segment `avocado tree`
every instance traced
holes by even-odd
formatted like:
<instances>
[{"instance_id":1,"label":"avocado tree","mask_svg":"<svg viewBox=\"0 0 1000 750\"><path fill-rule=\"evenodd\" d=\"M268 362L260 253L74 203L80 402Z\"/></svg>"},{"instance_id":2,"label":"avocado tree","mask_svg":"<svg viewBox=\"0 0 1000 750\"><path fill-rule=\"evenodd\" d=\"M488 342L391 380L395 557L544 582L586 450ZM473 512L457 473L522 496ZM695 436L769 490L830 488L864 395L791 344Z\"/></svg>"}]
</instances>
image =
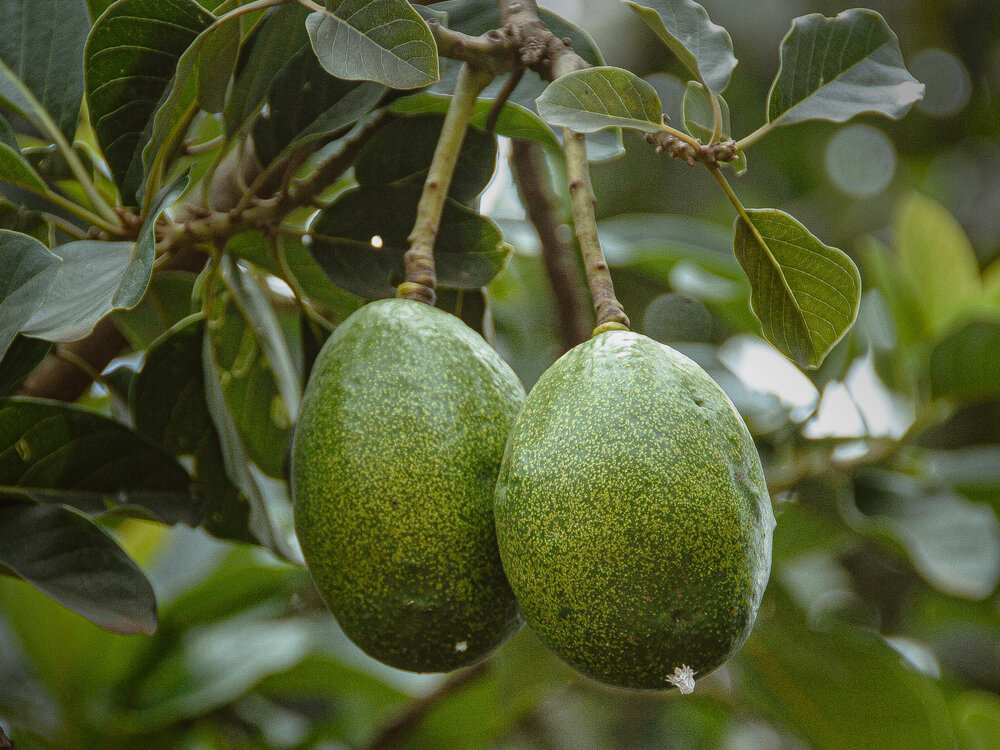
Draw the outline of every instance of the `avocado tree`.
<instances>
[{"instance_id":1,"label":"avocado tree","mask_svg":"<svg viewBox=\"0 0 1000 750\"><path fill-rule=\"evenodd\" d=\"M825 234L841 204L785 190L780 205L803 209L807 222L759 201L753 173L778 174L791 136L800 161L842 122L900 120L924 94L883 16L864 8L792 19L769 91L739 90L734 39L693 0L622 0L622 21L651 50L646 71L608 65L590 33L530 0L221 0L0 0L0 586L0 748L578 747L577 726L599 747L987 748L1000 732L1000 472L1000 264L988 265L942 204L915 192L901 197L890 232ZM881 431L861 409L855 433L821 434L818 419L864 377L904 423ZM770 368L824 393L804 406L747 385L739 353L766 353ZM591 492L616 498L615 513L592 515ZM451 675L417 678L369 659L351 641L392 667ZM671 211L649 209L683 183ZM882 205L866 228L881 229L893 209Z\"/></svg>"}]
</instances>

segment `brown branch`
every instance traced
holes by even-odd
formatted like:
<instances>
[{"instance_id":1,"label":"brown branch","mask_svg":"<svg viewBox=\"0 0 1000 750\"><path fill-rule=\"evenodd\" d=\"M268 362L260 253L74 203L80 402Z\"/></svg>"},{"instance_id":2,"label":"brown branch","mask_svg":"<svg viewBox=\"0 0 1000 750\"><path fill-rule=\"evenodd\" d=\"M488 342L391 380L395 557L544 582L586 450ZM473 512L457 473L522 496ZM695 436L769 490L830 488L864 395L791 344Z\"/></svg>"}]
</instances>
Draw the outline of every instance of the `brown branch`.
<instances>
[{"instance_id":1,"label":"brown branch","mask_svg":"<svg viewBox=\"0 0 1000 750\"><path fill-rule=\"evenodd\" d=\"M575 249L560 236L559 228L565 224L559 219L561 212L558 198L553 188L544 153L539 146L528 141L514 140L510 162L522 202L539 238L542 258L554 294L560 339L565 350L587 340L594 326L593 316L587 299L581 271L575 257Z\"/></svg>"},{"instance_id":2,"label":"brown branch","mask_svg":"<svg viewBox=\"0 0 1000 750\"><path fill-rule=\"evenodd\" d=\"M491 662L485 661L454 673L447 678L437 690L421 698L414 700L407 704L401 713L387 723L367 746L366 750L387 750L398 745L410 735L436 706L468 684L478 679L489 671Z\"/></svg>"},{"instance_id":3,"label":"brown branch","mask_svg":"<svg viewBox=\"0 0 1000 750\"><path fill-rule=\"evenodd\" d=\"M16 747L11 739L6 735L0 726L0 750L16 750Z\"/></svg>"}]
</instances>

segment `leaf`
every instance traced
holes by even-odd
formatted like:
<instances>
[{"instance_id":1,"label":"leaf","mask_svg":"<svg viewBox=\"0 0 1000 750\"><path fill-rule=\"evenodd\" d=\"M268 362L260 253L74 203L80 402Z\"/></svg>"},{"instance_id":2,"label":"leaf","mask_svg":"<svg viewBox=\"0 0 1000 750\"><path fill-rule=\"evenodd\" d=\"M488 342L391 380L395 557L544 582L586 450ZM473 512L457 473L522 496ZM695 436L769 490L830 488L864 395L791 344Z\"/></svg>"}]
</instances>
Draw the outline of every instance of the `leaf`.
<instances>
[{"instance_id":1,"label":"leaf","mask_svg":"<svg viewBox=\"0 0 1000 750\"><path fill-rule=\"evenodd\" d=\"M26 235L6 230L0 230L0 265L5 269L0 278L0 358L1 360L16 335L31 318L42 304L55 280L60 259L38 241Z\"/></svg>"},{"instance_id":2,"label":"leaf","mask_svg":"<svg viewBox=\"0 0 1000 750\"><path fill-rule=\"evenodd\" d=\"M461 319L465 324L478 333L491 343L493 338L492 323L489 307L489 301L485 289L477 289L473 290L440 288L436 292L435 307L450 313Z\"/></svg>"},{"instance_id":3,"label":"leaf","mask_svg":"<svg viewBox=\"0 0 1000 750\"><path fill-rule=\"evenodd\" d=\"M41 195L45 193L47 189L44 181L22 155L14 132L6 119L0 116L0 183L7 181Z\"/></svg>"},{"instance_id":4,"label":"leaf","mask_svg":"<svg viewBox=\"0 0 1000 750\"><path fill-rule=\"evenodd\" d=\"M154 633L157 628L156 601L152 587L140 569L109 535L80 513L64 506L37 504L20 494L1 492L0 497L0 563L51 598L106 630L120 634Z\"/></svg>"},{"instance_id":5,"label":"leaf","mask_svg":"<svg viewBox=\"0 0 1000 750\"><path fill-rule=\"evenodd\" d=\"M0 397L7 395L26 378L47 355L51 349L51 343L23 336L17 336L9 346L6 353L0 360Z\"/></svg>"},{"instance_id":6,"label":"leaf","mask_svg":"<svg viewBox=\"0 0 1000 750\"><path fill-rule=\"evenodd\" d=\"M213 17L193 0L118 0L96 22L87 41L85 56L87 102L91 123L110 169L126 203L138 192L143 180L142 147L149 138L153 117L174 76L179 59L206 26L213 22Z\"/></svg>"},{"instance_id":7,"label":"leaf","mask_svg":"<svg viewBox=\"0 0 1000 750\"><path fill-rule=\"evenodd\" d=\"M90 24L86 4L81 0L0 0L0 18L4 19L5 31L0 37L0 57L8 71L0 71L0 99L9 98L17 108L22 109L17 92L8 97L9 82L2 80L8 72L19 78L67 141L72 142L77 126L83 92L83 51ZM29 119L36 120L28 110Z\"/></svg>"},{"instance_id":8,"label":"leaf","mask_svg":"<svg viewBox=\"0 0 1000 750\"><path fill-rule=\"evenodd\" d=\"M309 228L310 250L317 262L337 285L355 294L370 299L394 296L396 287L404 278L403 256L408 248L408 237L415 219L421 188L414 185L361 187L343 194L335 203L323 210ZM502 269L510 251L499 230L490 220L450 200L445 205L434 251L438 282L441 286L472 289L484 286Z\"/></svg>"},{"instance_id":9,"label":"leaf","mask_svg":"<svg viewBox=\"0 0 1000 750\"><path fill-rule=\"evenodd\" d=\"M434 83L439 77L436 45L427 24L406 0L326 0L326 11L311 13L306 20L306 26L313 49L323 68L333 76L344 79L374 81L396 89L414 89Z\"/></svg>"},{"instance_id":10,"label":"leaf","mask_svg":"<svg viewBox=\"0 0 1000 750\"><path fill-rule=\"evenodd\" d=\"M200 315L189 317L179 323L147 349L143 367L133 381L129 394L130 411L134 415L136 431L175 456L190 456L193 460L193 476L192 491L202 509L203 525L214 535L241 541L253 541L247 527L250 506L226 475L219 436L209 412L205 394L204 370L202 360L203 319Z\"/></svg>"},{"instance_id":11,"label":"leaf","mask_svg":"<svg viewBox=\"0 0 1000 750\"><path fill-rule=\"evenodd\" d=\"M721 93L728 86L732 72L737 64L730 35L725 29L711 21L706 10L700 5L690 0L624 0L630 6L693 75L708 88L716 93Z\"/></svg>"},{"instance_id":12,"label":"leaf","mask_svg":"<svg viewBox=\"0 0 1000 750\"><path fill-rule=\"evenodd\" d=\"M578 132L592 132L610 127L626 127L652 133L660 131L662 124L662 109L658 95L652 86L627 70L604 66L575 71L553 81L536 101L540 117L550 125L565 127Z\"/></svg>"},{"instance_id":13,"label":"leaf","mask_svg":"<svg viewBox=\"0 0 1000 750\"><path fill-rule=\"evenodd\" d=\"M977 320L968 323L938 342L931 351L930 364L930 384L933 396L950 398L958 402L975 403L1000 397L1000 323L996 320Z\"/></svg>"},{"instance_id":14,"label":"leaf","mask_svg":"<svg viewBox=\"0 0 1000 750\"><path fill-rule=\"evenodd\" d=\"M377 83L347 81L332 77L323 70L310 49L304 47L276 75L267 95L268 115L257 118L253 130L255 149L259 160L265 166L281 156L350 127L374 108L385 94L385 88Z\"/></svg>"},{"instance_id":15,"label":"leaf","mask_svg":"<svg viewBox=\"0 0 1000 750\"><path fill-rule=\"evenodd\" d=\"M714 119L710 100L703 86L691 80L687 85L682 104L682 117L686 130L703 144L711 143L714 128ZM731 119L728 103L719 95L718 100L721 112L721 130L719 136L720 141L731 140ZM722 165L733 167L739 176L747 171L747 158L744 151L740 151L735 159Z\"/></svg>"},{"instance_id":16,"label":"leaf","mask_svg":"<svg viewBox=\"0 0 1000 750\"><path fill-rule=\"evenodd\" d=\"M114 311L112 315L116 326L128 340L132 349L136 351L145 350L158 338L180 321L195 312L193 305L193 296L196 274L184 271L167 271L158 272L152 276L147 292L138 305L130 310Z\"/></svg>"},{"instance_id":17,"label":"leaf","mask_svg":"<svg viewBox=\"0 0 1000 750\"><path fill-rule=\"evenodd\" d=\"M853 261L841 251L822 243L794 218L776 209L748 209L749 224L742 216L736 219L734 246L735 254L751 283L751 306L762 327L763 336L784 354L806 368L815 369L853 324L859 309L861 284L859 272Z\"/></svg>"},{"instance_id":18,"label":"leaf","mask_svg":"<svg viewBox=\"0 0 1000 750\"><path fill-rule=\"evenodd\" d=\"M200 520L198 510L192 507L188 490L189 476L174 459L120 423L83 408L45 400L14 398L0 402L0 487L13 488L39 501L69 505L90 514L129 512L169 523L197 524Z\"/></svg>"},{"instance_id":19,"label":"leaf","mask_svg":"<svg viewBox=\"0 0 1000 750\"><path fill-rule=\"evenodd\" d=\"M830 18L814 13L796 18L781 44L779 70L768 95L767 120L774 125L786 125L814 119L844 122L861 113L882 114L894 119L901 118L923 95L924 87L906 70L896 36L878 13L868 9L851 9Z\"/></svg>"},{"instance_id":20,"label":"leaf","mask_svg":"<svg viewBox=\"0 0 1000 750\"><path fill-rule=\"evenodd\" d=\"M214 28L210 34L204 35L197 64L197 100L202 109L212 114L218 114L224 110L226 93L237 62L243 36L241 31L243 18L225 22Z\"/></svg>"},{"instance_id":21,"label":"leaf","mask_svg":"<svg viewBox=\"0 0 1000 750\"><path fill-rule=\"evenodd\" d=\"M817 750L912 750L949 750L954 747L951 721L940 689L934 680L907 667L902 657L874 633L837 624L820 630L810 628L786 596L774 597L773 613L759 618L753 633L738 656L742 702L793 733Z\"/></svg>"},{"instance_id":22,"label":"leaf","mask_svg":"<svg viewBox=\"0 0 1000 750\"><path fill-rule=\"evenodd\" d=\"M424 184L437 144L444 118L437 115L427 114L398 119L382 128L367 142L358 155L354 165L355 178L360 185L395 184ZM496 164L497 146L495 137L473 127L467 130L454 170L448 197L461 203L470 203L483 191L493 175Z\"/></svg>"}]
</instances>

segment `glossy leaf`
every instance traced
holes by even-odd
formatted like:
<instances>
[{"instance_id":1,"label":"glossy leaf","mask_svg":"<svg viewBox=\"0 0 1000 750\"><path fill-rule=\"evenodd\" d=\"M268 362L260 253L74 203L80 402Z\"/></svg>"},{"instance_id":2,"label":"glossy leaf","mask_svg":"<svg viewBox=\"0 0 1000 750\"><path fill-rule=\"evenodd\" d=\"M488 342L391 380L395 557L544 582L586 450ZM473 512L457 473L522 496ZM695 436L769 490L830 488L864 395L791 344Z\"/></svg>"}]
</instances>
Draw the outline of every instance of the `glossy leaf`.
<instances>
[{"instance_id":1,"label":"glossy leaf","mask_svg":"<svg viewBox=\"0 0 1000 750\"><path fill-rule=\"evenodd\" d=\"M829 19L815 12L795 19L780 48L780 68L769 93L766 118L772 125L786 125L814 119L843 122L863 113L875 113L899 119L923 96L924 87L906 70L896 36L877 12L865 9L851 9Z\"/></svg>"},{"instance_id":2,"label":"glossy leaf","mask_svg":"<svg viewBox=\"0 0 1000 750\"><path fill-rule=\"evenodd\" d=\"M198 93L197 97L200 107L209 113L216 114L223 112L228 86L236 66L243 36L242 27L246 16L220 24L213 29L213 33L206 35L202 43L196 68ZM239 6L239 0L234 0L217 9L216 14L227 8Z\"/></svg>"},{"instance_id":3,"label":"glossy leaf","mask_svg":"<svg viewBox=\"0 0 1000 750\"><path fill-rule=\"evenodd\" d=\"M566 127L578 132L592 132L611 127L626 127L652 133L659 131L662 123L662 109L658 95L653 87L627 70L611 67L596 67L573 72L563 76L550 84L536 102L540 117L551 125Z\"/></svg>"},{"instance_id":4,"label":"glossy leaf","mask_svg":"<svg viewBox=\"0 0 1000 750\"><path fill-rule=\"evenodd\" d=\"M394 296L396 286L404 279L403 256L408 248L408 237L413 225L421 189L414 185L362 187L344 194L334 204L323 210L309 228L311 254L337 285L355 294L370 299ZM485 285L502 269L511 248L503 242L499 229L490 220L450 200L445 206L434 252L438 281L441 286L472 289Z\"/></svg>"},{"instance_id":5,"label":"glossy leaf","mask_svg":"<svg viewBox=\"0 0 1000 750\"><path fill-rule=\"evenodd\" d=\"M149 135L148 130L161 98L168 91L180 58L204 28L212 22L213 17L193 0L119 0L103 14L91 30L86 47L86 83L87 101L91 122L109 167L127 204L141 187L143 177L142 148Z\"/></svg>"},{"instance_id":6,"label":"glossy leaf","mask_svg":"<svg viewBox=\"0 0 1000 750\"><path fill-rule=\"evenodd\" d=\"M444 117L429 114L403 118L380 129L365 145L358 155L354 165L355 177L360 185L414 184L423 185L434 154ZM481 193L490 180L495 169L497 151L496 138L476 128L468 128L455 167L448 196L461 203L469 203Z\"/></svg>"},{"instance_id":7,"label":"glossy leaf","mask_svg":"<svg viewBox=\"0 0 1000 750\"><path fill-rule=\"evenodd\" d=\"M827 354L853 324L859 309L861 285L859 272L852 260L840 250L823 244L792 216L775 209L751 209L747 211L750 223L740 217L736 220L734 247L736 256L750 280L752 309L760 321L764 337L783 353L803 366L814 369L820 365Z\"/></svg>"},{"instance_id":8,"label":"glossy leaf","mask_svg":"<svg viewBox=\"0 0 1000 750\"><path fill-rule=\"evenodd\" d=\"M693 75L715 93L720 93L727 87L733 70L737 64L730 35L725 29L711 21L706 10L699 4L690 0L624 0L630 6Z\"/></svg>"},{"instance_id":9,"label":"glossy leaf","mask_svg":"<svg viewBox=\"0 0 1000 750\"><path fill-rule=\"evenodd\" d=\"M0 14L6 29L0 36L0 58L7 70L0 69L0 100L8 99L19 109L25 111L14 83L4 79L11 74L19 79L68 142L72 142L77 126L83 92L83 50L90 25L86 3L82 0L0 0ZM31 112L32 106L24 113L37 124L38 112Z\"/></svg>"},{"instance_id":10,"label":"glossy leaf","mask_svg":"<svg viewBox=\"0 0 1000 750\"><path fill-rule=\"evenodd\" d=\"M42 304L54 284L60 259L36 240L26 235L6 230L0 230L0 264L5 269L0 279L0 358L1 360L16 335L28 322Z\"/></svg>"},{"instance_id":11,"label":"glossy leaf","mask_svg":"<svg viewBox=\"0 0 1000 750\"><path fill-rule=\"evenodd\" d=\"M142 438L123 424L82 408L51 401L15 398L0 402L0 487L14 488L36 500L68 505L93 515L114 511L143 515L168 523L182 522L194 526L200 520L190 501L187 474L173 458Z\"/></svg>"},{"instance_id":12,"label":"glossy leaf","mask_svg":"<svg viewBox=\"0 0 1000 750\"><path fill-rule=\"evenodd\" d=\"M406 0L327 0L324 12L313 12L305 21L313 49L323 68L331 75L342 79L374 81L396 89L412 89L431 84L439 78L436 44L426 23Z\"/></svg>"},{"instance_id":13,"label":"glossy leaf","mask_svg":"<svg viewBox=\"0 0 1000 750\"><path fill-rule=\"evenodd\" d=\"M156 601L152 587L141 570L108 534L79 512L65 506L37 504L24 496L4 491L0 493L0 562L20 577L56 601L106 630L120 634L155 633L157 626Z\"/></svg>"},{"instance_id":14,"label":"glossy leaf","mask_svg":"<svg viewBox=\"0 0 1000 750\"><path fill-rule=\"evenodd\" d=\"M935 397L946 397L960 402L973 403L1000 397L1000 320L973 320L947 336L932 349L930 361L930 386Z\"/></svg>"},{"instance_id":15,"label":"glossy leaf","mask_svg":"<svg viewBox=\"0 0 1000 750\"><path fill-rule=\"evenodd\" d=\"M714 128L711 102L703 86L696 82L692 81L687 84L682 104L682 117L686 131L704 144L711 143ZM728 104L720 94L718 98L721 114L721 126L719 140L724 141L731 140L731 118ZM724 166L732 166L739 176L747 170L747 158L745 152L740 151L732 162L723 162Z\"/></svg>"}]
</instances>

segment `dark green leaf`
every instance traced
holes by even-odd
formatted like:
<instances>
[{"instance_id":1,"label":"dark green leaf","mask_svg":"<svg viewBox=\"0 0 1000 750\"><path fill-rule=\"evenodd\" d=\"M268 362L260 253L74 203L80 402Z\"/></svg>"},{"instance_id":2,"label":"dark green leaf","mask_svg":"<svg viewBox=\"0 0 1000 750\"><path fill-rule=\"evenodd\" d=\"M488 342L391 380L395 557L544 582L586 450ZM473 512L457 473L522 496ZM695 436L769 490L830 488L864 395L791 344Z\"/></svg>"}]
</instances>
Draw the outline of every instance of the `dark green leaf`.
<instances>
[{"instance_id":1,"label":"dark green leaf","mask_svg":"<svg viewBox=\"0 0 1000 750\"><path fill-rule=\"evenodd\" d=\"M750 280L752 309L761 323L763 336L783 353L803 366L813 369L821 364L826 355L845 334L856 318L860 302L860 275L853 261L841 251L822 243L794 218L777 209L749 209L747 213L751 223L738 216L736 221L734 245L736 256Z\"/></svg>"},{"instance_id":2,"label":"dark green leaf","mask_svg":"<svg viewBox=\"0 0 1000 750\"><path fill-rule=\"evenodd\" d=\"M307 17L306 26L313 49L324 69L333 76L344 79L373 81L398 89L410 89L433 84L439 77L436 45L427 24L406 0L327 0L325 12L314 12Z\"/></svg>"},{"instance_id":3,"label":"dark green leaf","mask_svg":"<svg viewBox=\"0 0 1000 750\"><path fill-rule=\"evenodd\" d=\"M711 101L703 86L691 80L687 85L682 105L682 117L686 130L703 144L711 143L714 128ZM721 112L721 128L718 140L724 141L731 140L731 122L729 106L720 94L718 100ZM747 158L745 152L741 151L733 161L723 164L733 167L739 176L747 170Z\"/></svg>"},{"instance_id":4,"label":"dark green leaf","mask_svg":"<svg viewBox=\"0 0 1000 750\"><path fill-rule=\"evenodd\" d=\"M227 89L237 63L242 37L242 18L228 21L215 28L203 41L198 59L197 72L198 104L207 112L215 114L223 112Z\"/></svg>"},{"instance_id":5,"label":"dark green leaf","mask_svg":"<svg viewBox=\"0 0 1000 750\"><path fill-rule=\"evenodd\" d=\"M0 264L5 269L0 279L0 358L2 358L16 335L29 321L44 301L55 281L60 259L36 240L26 235L6 230L0 230Z\"/></svg>"},{"instance_id":6,"label":"dark green leaf","mask_svg":"<svg viewBox=\"0 0 1000 750\"><path fill-rule=\"evenodd\" d=\"M179 58L214 18L193 0L118 0L95 24L86 43L86 93L91 122L108 164L127 204L143 184L142 149L145 141L149 139L153 117L174 76Z\"/></svg>"},{"instance_id":7,"label":"dark green leaf","mask_svg":"<svg viewBox=\"0 0 1000 750\"><path fill-rule=\"evenodd\" d=\"M69 505L91 514L119 511L136 512L167 523L182 522L195 526L200 520L198 510L192 506L188 490L189 476L174 459L120 423L80 407L42 400L13 398L0 402L0 486L15 488L37 500Z\"/></svg>"},{"instance_id":8,"label":"dark green leaf","mask_svg":"<svg viewBox=\"0 0 1000 750\"><path fill-rule=\"evenodd\" d=\"M252 541L247 528L249 507L226 475L219 437L209 413L205 395L204 371L202 359L203 320L198 316L185 319L159 339L147 350L143 368L133 381L129 396L130 407L137 432L176 456L193 457L193 492L202 510L203 524L214 535L242 541Z\"/></svg>"},{"instance_id":9,"label":"dark green leaf","mask_svg":"<svg viewBox=\"0 0 1000 750\"><path fill-rule=\"evenodd\" d=\"M470 290L441 288L437 290L435 306L452 314L459 318L468 326L477 332L490 342L493 338L492 323L487 295L485 289L476 289Z\"/></svg>"},{"instance_id":10,"label":"dark green leaf","mask_svg":"<svg viewBox=\"0 0 1000 750\"><path fill-rule=\"evenodd\" d=\"M77 127L83 91L83 51L90 25L86 4L81 0L0 0L0 16L3 20L5 31L0 36L0 57L8 71L0 70L0 100L7 98L37 124L37 114L26 110L17 100L21 97L14 91L8 97L8 89L14 85L3 79L8 72L19 78L67 141L72 142Z\"/></svg>"},{"instance_id":11,"label":"dark green leaf","mask_svg":"<svg viewBox=\"0 0 1000 750\"><path fill-rule=\"evenodd\" d=\"M0 397L7 395L44 359L51 349L51 343L23 336L17 336L9 346L6 353L0 360Z\"/></svg>"},{"instance_id":12,"label":"dark green leaf","mask_svg":"<svg viewBox=\"0 0 1000 750\"><path fill-rule=\"evenodd\" d=\"M344 194L332 205L322 211L309 229L313 257L337 285L351 292L370 299L393 296L404 275L403 256L408 248L407 238L413 226L421 189L412 185L362 187ZM503 267L510 249L503 241L499 230L490 220L450 200L445 206L434 252L438 281L441 286L461 288L478 288L489 282Z\"/></svg>"},{"instance_id":13,"label":"dark green leaf","mask_svg":"<svg viewBox=\"0 0 1000 750\"><path fill-rule=\"evenodd\" d=\"M40 212L16 205L0 198L0 228L25 234L45 244L50 243L50 227L45 218Z\"/></svg>"},{"instance_id":14,"label":"dark green leaf","mask_svg":"<svg viewBox=\"0 0 1000 750\"><path fill-rule=\"evenodd\" d=\"M690 0L624 0L630 6L693 75L715 93L721 93L727 87L733 70L737 64L730 35L725 29L711 21L706 10L699 4Z\"/></svg>"},{"instance_id":15,"label":"dark green leaf","mask_svg":"<svg viewBox=\"0 0 1000 750\"><path fill-rule=\"evenodd\" d=\"M109 631L122 634L155 633L157 626L156 601L152 587L140 569L109 535L83 515L66 506L37 504L23 495L3 491L0 495L0 562L20 577L59 603Z\"/></svg>"},{"instance_id":16,"label":"dark green leaf","mask_svg":"<svg viewBox=\"0 0 1000 750\"><path fill-rule=\"evenodd\" d=\"M781 45L779 70L768 96L767 119L773 125L786 125L813 119L843 122L863 113L877 113L896 119L904 116L914 102L922 99L924 87L906 70L896 36L877 12L865 9L851 9L830 18L815 13L795 18Z\"/></svg>"},{"instance_id":17,"label":"dark green leaf","mask_svg":"<svg viewBox=\"0 0 1000 750\"><path fill-rule=\"evenodd\" d=\"M946 397L961 402L976 402L988 400L1000 396L1000 323L996 320L977 320L969 323L950 334L932 349L930 364L930 383L934 397Z\"/></svg>"},{"instance_id":18,"label":"dark green leaf","mask_svg":"<svg viewBox=\"0 0 1000 750\"><path fill-rule=\"evenodd\" d=\"M6 119L0 116L0 182L9 182L38 194L44 194L47 188L44 182L31 165L22 155L14 132Z\"/></svg>"},{"instance_id":19,"label":"dark green leaf","mask_svg":"<svg viewBox=\"0 0 1000 750\"><path fill-rule=\"evenodd\" d=\"M596 67L569 73L552 82L536 101L539 114L550 125L566 127L579 132L592 132L611 127L626 127L652 133L660 130L662 123L662 108L657 93L651 85L624 69L611 67Z\"/></svg>"},{"instance_id":20,"label":"dark green leaf","mask_svg":"<svg viewBox=\"0 0 1000 750\"><path fill-rule=\"evenodd\" d=\"M196 275L190 272L178 271L160 271L153 275L147 292L138 305L130 310L120 310L112 313L116 326L128 340L131 347L137 351L144 350L174 325L194 312L193 301L193 292Z\"/></svg>"},{"instance_id":21,"label":"dark green leaf","mask_svg":"<svg viewBox=\"0 0 1000 750\"><path fill-rule=\"evenodd\" d=\"M443 116L428 114L399 119L379 130L360 152L354 165L355 177L360 185L413 184L422 185L426 178L443 122ZM448 196L461 203L469 203L481 193L491 178L495 169L497 148L495 138L476 128L468 128L455 168Z\"/></svg>"}]
</instances>

